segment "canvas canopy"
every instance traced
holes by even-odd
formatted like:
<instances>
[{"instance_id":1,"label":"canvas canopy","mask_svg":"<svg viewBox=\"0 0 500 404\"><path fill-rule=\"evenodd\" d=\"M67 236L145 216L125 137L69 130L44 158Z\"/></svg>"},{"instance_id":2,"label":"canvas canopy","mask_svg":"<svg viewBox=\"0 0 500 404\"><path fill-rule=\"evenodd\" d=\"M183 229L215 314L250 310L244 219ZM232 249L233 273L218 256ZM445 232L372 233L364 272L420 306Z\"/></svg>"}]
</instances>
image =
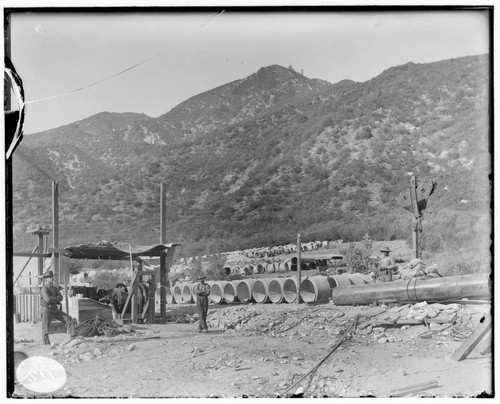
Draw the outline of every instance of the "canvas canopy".
<instances>
[{"instance_id":1,"label":"canvas canopy","mask_svg":"<svg viewBox=\"0 0 500 404\"><path fill-rule=\"evenodd\" d=\"M169 244L159 244L143 246L138 246L128 243L111 243L105 240L97 243L87 243L74 246L69 246L64 249L63 255L73 259L90 259L113 260L127 260L131 258L134 259L138 257L157 257L166 256L169 248L178 245L173 243Z\"/></svg>"}]
</instances>

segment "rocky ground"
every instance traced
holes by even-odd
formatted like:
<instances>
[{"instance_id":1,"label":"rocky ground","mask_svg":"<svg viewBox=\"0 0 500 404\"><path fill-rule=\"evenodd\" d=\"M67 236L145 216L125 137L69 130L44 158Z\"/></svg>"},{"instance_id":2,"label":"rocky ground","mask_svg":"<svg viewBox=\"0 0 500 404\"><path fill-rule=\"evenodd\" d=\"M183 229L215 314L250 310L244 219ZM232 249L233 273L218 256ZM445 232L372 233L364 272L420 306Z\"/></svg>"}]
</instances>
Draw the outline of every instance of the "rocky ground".
<instances>
[{"instance_id":1,"label":"rocky ground","mask_svg":"<svg viewBox=\"0 0 500 404\"><path fill-rule=\"evenodd\" d=\"M197 333L195 305L170 305L168 313L170 322L166 324L127 325L119 328L114 336L81 337L70 340L62 333L51 335L52 347L41 345L40 324L15 323L15 349L32 356L46 356L60 362L66 371L67 379L63 387L49 394L34 393L17 383L14 395L18 397L183 397L285 397L295 395L306 397L378 397L401 396L466 397L493 394L493 366L491 353L474 350L461 362L450 358L490 310L488 304L429 304L422 302L410 305L336 306L331 303L321 305L273 304L225 305L211 306L209 313L210 330L207 334Z\"/></svg>"}]
</instances>

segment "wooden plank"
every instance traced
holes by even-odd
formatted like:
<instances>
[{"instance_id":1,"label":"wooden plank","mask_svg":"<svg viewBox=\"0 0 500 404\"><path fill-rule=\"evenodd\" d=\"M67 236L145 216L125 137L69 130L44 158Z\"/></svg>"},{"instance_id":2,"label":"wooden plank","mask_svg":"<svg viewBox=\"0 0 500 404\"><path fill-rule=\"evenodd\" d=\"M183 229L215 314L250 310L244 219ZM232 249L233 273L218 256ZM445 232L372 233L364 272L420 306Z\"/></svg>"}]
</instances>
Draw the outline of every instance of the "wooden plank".
<instances>
[{"instance_id":1,"label":"wooden plank","mask_svg":"<svg viewBox=\"0 0 500 404\"><path fill-rule=\"evenodd\" d=\"M125 316L126 310L130 302L133 295L133 287L132 290L128 295L124 306L121 313L119 313L120 317L121 318L123 318ZM132 284L133 286L136 280L136 277L135 272L132 279Z\"/></svg>"},{"instance_id":2,"label":"wooden plank","mask_svg":"<svg viewBox=\"0 0 500 404\"><path fill-rule=\"evenodd\" d=\"M166 289L168 281L166 265L166 261L165 258L160 258L160 312L161 318L162 323L166 323Z\"/></svg>"},{"instance_id":3,"label":"wooden plank","mask_svg":"<svg viewBox=\"0 0 500 404\"><path fill-rule=\"evenodd\" d=\"M412 385L392 391L389 394L390 397L399 397L408 395L423 391L434 388L438 387L438 382L436 381L431 381L433 382L428 382L417 384Z\"/></svg>"},{"instance_id":4,"label":"wooden plank","mask_svg":"<svg viewBox=\"0 0 500 404\"><path fill-rule=\"evenodd\" d=\"M139 275L148 275L153 276L155 275L155 271L145 270L140 270L142 271L137 271L135 272Z\"/></svg>"},{"instance_id":5,"label":"wooden plank","mask_svg":"<svg viewBox=\"0 0 500 404\"><path fill-rule=\"evenodd\" d=\"M491 330L492 325L492 321L491 316L487 315L484 319L484 321L477 326L475 330L469 338L455 351L451 357L452 360L460 361L466 358L470 353L481 341Z\"/></svg>"},{"instance_id":6,"label":"wooden plank","mask_svg":"<svg viewBox=\"0 0 500 404\"><path fill-rule=\"evenodd\" d=\"M148 314L149 303L149 299L150 298L146 297L146 302L143 307L143 310L141 314L140 318L144 320L147 314Z\"/></svg>"},{"instance_id":7,"label":"wooden plank","mask_svg":"<svg viewBox=\"0 0 500 404\"><path fill-rule=\"evenodd\" d=\"M155 321L155 299L156 289L155 291L156 285L155 277L156 276L152 275L150 281L148 290L149 312L149 323L154 325Z\"/></svg>"},{"instance_id":8,"label":"wooden plank","mask_svg":"<svg viewBox=\"0 0 500 404\"><path fill-rule=\"evenodd\" d=\"M491 353L492 349L492 331L490 330L478 344L475 348L474 350L482 355L485 355Z\"/></svg>"},{"instance_id":9,"label":"wooden plank","mask_svg":"<svg viewBox=\"0 0 500 404\"><path fill-rule=\"evenodd\" d=\"M29 321L28 312L28 296L24 296L23 307L24 305L24 321Z\"/></svg>"},{"instance_id":10,"label":"wooden plank","mask_svg":"<svg viewBox=\"0 0 500 404\"><path fill-rule=\"evenodd\" d=\"M15 252L14 251L13 256L20 257L32 257L45 258L50 257L53 255L49 253L40 253L22 252Z\"/></svg>"},{"instance_id":11,"label":"wooden plank","mask_svg":"<svg viewBox=\"0 0 500 404\"><path fill-rule=\"evenodd\" d=\"M379 326L394 326L415 325L420 325L424 323L424 321L422 320L409 319L405 319L403 320L398 320L394 322L392 321L385 321L387 320L381 321L373 320L366 323L365 322L366 325Z\"/></svg>"},{"instance_id":12,"label":"wooden plank","mask_svg":"<svg viewBox=\"0 0 500 404\"><path fill-rule=\"evenodd\" d=\"M138 282L138 277L135 273L134 275L134 279L132 283L132 288L131 309L131 316L132 322L133 324L137 324L137 310Z\"/></svg>"}]
</instances>

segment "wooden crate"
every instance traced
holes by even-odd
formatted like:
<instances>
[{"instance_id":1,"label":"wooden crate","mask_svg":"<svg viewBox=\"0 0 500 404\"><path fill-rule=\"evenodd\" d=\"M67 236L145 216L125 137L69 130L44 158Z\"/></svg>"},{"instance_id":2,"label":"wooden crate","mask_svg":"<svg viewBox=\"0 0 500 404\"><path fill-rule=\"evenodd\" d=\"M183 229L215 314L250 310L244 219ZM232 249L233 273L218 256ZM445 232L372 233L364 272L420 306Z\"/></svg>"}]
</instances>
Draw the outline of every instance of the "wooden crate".
<instances>
[{"instance_id":1,"label":"wooden crate","mask_svg":"<svg viewBox=\"0 0 500 404\"><path fill-rule=\"evenodd\" d=\"M80 323L88 320L93 319L97 316L104 320L113 320L112 310L111 306L107 305L91 299L87 298L70 297L68 300L68 314L75 319Z\"/></svg>"}]
</instances>

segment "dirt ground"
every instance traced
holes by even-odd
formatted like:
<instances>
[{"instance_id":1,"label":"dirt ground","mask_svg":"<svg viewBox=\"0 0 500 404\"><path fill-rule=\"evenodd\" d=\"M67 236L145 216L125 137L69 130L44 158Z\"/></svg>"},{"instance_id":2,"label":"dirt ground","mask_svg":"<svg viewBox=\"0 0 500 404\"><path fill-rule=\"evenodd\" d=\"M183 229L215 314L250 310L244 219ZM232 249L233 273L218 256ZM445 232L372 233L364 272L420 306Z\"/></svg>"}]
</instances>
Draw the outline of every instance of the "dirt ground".
<instances>
[{"instance_id":1,"label":"dirt ground","mask_svg":"<svg viewBox=\"0 0 500 404\"><path fill-rule=\"evenodd\" d=\"M52 347L41 345L40 324L22 323L15 324L15 349L32 356L45 356L62 363L68 379L63 387L49 394L34 393L17 382L14 397L78 397L82 398L113 397L167 397L171 398L212 397L286 397L296 394L305 397L387 397L397 395L399 389L410 387L403 395L418 397L473 397L494 392L492 353L482 354L473 350L465 360L455 361L450 358L453 353L475 329L490 306L485 304L462 304L439 305L422 303L402 306L336 306L331 303L321 305L271 304L225 305L209 306L209 333L197 333L195 305L168 305L169 319L179 322L123 326L124 333L113 337L100 336L68 340L66 333L51 334ZM432 324L407 325L427 318L451 319ZM418 390L418 386L425 383L428 387Z\"/></svg>"}]
</instances>

